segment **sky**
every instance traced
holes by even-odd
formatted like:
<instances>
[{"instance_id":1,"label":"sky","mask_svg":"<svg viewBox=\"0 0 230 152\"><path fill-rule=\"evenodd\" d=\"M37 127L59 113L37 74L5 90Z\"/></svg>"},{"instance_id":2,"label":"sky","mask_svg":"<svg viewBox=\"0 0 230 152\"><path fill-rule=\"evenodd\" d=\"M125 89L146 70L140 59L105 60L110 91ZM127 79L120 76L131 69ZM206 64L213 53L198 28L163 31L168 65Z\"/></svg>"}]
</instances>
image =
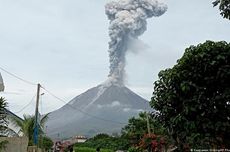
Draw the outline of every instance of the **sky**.
<instances>
[{"instance_id":1,"label":"sky","mask_svg":"<svg viewBox=\"0 0 230 152\"><path fill-rule=\"evenodd\" d=\"M58 97L68 102L73 98L89 89L98 85L106 81L109 71L108 43L109 41L108 30L109 22L105 14L104 6L108 0L43 0L0 0L0 56L1 58L0 67L28 81L35 83L39 83ZM207 40L220 41L224 40L230 42L230 21L222 18L219 14L218 8L213 8L210 0L173 0L163 0L168 6L167 12L160 17L148 19L147 31L139 38L145 45L145 49L130 51L126 57L126 86L147 100L151 100L151 95L153 91L153 83L157 80L159 71L172 67L183 54L185 49L191 45L196 45ZM5 85L5 92L0 94L7 99L9 109L20 116L24 114L33 114L35 105L35 97L37 86L28 84L13 77L0 69ZM65 104L54 98L42 89L41 91L42 95L40 109L41 113L46 113L59 108Z\"/></svg>"}]
</instances>

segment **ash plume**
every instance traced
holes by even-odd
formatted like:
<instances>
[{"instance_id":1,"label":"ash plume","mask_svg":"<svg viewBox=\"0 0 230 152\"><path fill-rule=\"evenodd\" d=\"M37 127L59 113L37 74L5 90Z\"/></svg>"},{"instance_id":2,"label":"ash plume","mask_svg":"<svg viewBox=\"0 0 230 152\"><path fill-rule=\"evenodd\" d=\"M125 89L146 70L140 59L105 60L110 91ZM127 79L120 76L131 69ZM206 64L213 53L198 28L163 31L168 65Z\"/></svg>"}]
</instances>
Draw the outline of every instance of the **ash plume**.
<instances>
[{"instance_id":1,"label":"ash plume","mask_svg":"<svg viewBox=\"0 0 230 152\"><path fill-rule=\"evenodd\" d=\"M110 69L109 76L109 80L115 83L123 84L125 72L125 56L127 51L129 47L129 43L134 40L137 40L139 36L145 32L147 28L147 19L153 17L153 16L157 17L165 13L167 9L166 5L156 0L118 0L110 2L105 5L105 11L107 16L110 21L109 30L110 41L109 44Z\"/></svg>"}]
</instances>

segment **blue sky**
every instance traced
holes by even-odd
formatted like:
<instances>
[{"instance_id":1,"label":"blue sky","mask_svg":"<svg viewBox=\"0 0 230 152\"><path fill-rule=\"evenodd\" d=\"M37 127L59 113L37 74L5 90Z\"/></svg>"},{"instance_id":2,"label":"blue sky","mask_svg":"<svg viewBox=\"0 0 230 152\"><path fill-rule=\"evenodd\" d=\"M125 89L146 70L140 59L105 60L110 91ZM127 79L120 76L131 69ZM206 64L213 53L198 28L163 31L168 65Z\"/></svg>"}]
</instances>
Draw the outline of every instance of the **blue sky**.
<instances>
[{"instance_id":1,"label":"blue sky","mask_svg":"<svg viewBox=\"0 0 230 152\"><path fill-rule=\"evenodd\" d=\"M109 39L108 34L108 27L109 23L104 12L104 6L107 0L47 0L0 0L0 41L1 67L25 79L36 83L40 83L55 94L67 102L76 96L90 88L98 85L106 80L109 71L108 44ZM126 77L126 85L138 94L150 101L153 88L153 82L157 79L157 75L159 71L173 66L182 55L186 47L210 40L219 41L223 40L230 41L230 21L221 17L217 8L213 8L210 0L195 0L191 1L187 0L163 0L168 6L168 10L165 14L158 18L152 18L148 20L148 29L140 38L149 49L127 53ZM14 112L19 110L32 99L36 91L36 86L29 85L14 78L2 71L0 71L4 80L6 88L5 93L0 94L8 99L10 109ZM47 94L42 96L42 112L45 113L56 109L62 106L63 104ZM34 113L34 103L18 114L29 113Z\"/></svg>"}]
</instances>

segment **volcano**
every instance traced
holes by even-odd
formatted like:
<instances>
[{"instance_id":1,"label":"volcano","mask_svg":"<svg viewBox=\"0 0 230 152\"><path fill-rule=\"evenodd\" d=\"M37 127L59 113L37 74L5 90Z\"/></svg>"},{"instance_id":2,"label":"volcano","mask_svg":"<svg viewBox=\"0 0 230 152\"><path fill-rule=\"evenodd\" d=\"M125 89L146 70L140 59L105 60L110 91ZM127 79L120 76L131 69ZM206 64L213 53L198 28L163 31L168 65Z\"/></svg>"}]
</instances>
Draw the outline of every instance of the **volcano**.
<instances>
[{"instance_id":1,"label":"volcano","mask_svg":"<svg viewBox=\"0 0 230 152\"><path fill-rule=\"evenodd\" d=\"M156 17L160 16L166 12L168 6L156 0L117 0L109 2L105 5L105 12L110 22L109 25L109 35L110 39L109 44L109 53L110 71L108 77L108 81L89 90L73 99L61 108L53 112L49 115L49 119L47 123L47 132L50 137L54 139L57 138L61 139L79 135L92 136L99 133L119 133L124 126L128 123L128 119L136 115L142 111L148 110L150 109L148 101L139 96L126 87L124 85L126 58L125 59L126 53L129 49L131 42L137 42L139 36L141 36L147 29L147 19L154 16Z\"/></svg>"},{"instance_id":2,"label":"volcano","mask_svg":"<svg viewBox=\"0 0 230 152\"><path fill-rule=\"evenodd\" d=\"M110 39L109 44L109 55L110 69L108 77L109 78L106 82L91 89L73 99L61 108L53 112L49 115L49 119L47 123L47 132L50 137L54 139L57 138L61 139L79 135L92 136L99 133L120 133L122 127L123 127L128 123L128 119L134 116L137 116L141 111L150 110L149 102L144 99L133 92L124 85L125 71L126 60L125 56L130 49L130 44L138 41L138 37L142 35L147 29L147 19L154 16L157 17L165 13L167 9L167 5L156 0L117 0L109 2L105 5L105 12L110 22L109 25L109 35Z\"/></svg>"},{"instance_id":3,"label":"volcano","mask_svg":"<svg viewBox=\"0 0 230 152\"><path fill-rule=\"evenodd\" d=\"M88 90L74 98L68 103L59 109L50 113L48 121L46 125L47 127L47 135L53 139L61 139L68 138L72 137L76 135L83 135L89 137L91 137L99 133L106 133L110 134L115 133L120 133L122 127L123 127L128 123L128 119L134 116L136 116L142 111L150 110L148 101L144 99L123 85L116 84L112 83L104 83Z\"/></svg>"}]
</instances>

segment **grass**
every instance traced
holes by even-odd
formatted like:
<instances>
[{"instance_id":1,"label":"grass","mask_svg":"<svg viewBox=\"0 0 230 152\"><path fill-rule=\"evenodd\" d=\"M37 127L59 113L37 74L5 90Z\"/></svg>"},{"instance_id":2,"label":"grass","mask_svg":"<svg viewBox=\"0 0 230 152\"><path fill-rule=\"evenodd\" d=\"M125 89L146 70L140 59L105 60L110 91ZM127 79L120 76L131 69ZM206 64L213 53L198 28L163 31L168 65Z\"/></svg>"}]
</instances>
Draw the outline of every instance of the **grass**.
<instances>
[{"instance_id":1,"label":"grass","mask_svg":"<svg viewBox=\"0 0 230 152\"><path fill-rule=\"evenodd\" d=\"M96 150L97 149L85 147L74 147L74 150L77 152L95 152ZM101 149L101 152L114 152L111 150L105 149Z\"/></svg>"}]
</instances>

